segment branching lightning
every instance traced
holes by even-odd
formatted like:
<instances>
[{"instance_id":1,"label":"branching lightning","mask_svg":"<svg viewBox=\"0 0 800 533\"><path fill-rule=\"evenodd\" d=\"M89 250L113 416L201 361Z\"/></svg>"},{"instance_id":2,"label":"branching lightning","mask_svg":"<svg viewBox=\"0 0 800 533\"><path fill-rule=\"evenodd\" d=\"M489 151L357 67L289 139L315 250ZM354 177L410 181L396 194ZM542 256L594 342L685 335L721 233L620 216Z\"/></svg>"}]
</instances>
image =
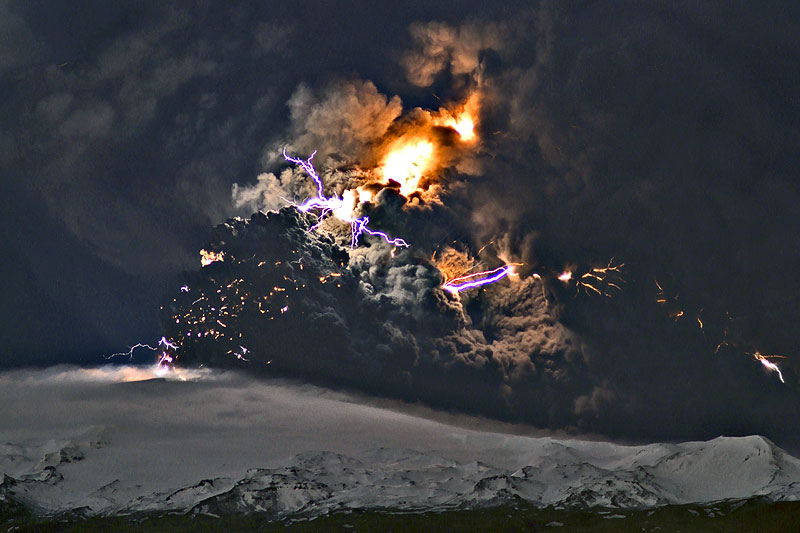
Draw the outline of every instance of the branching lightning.
<instances>
[{"instance_id":1,"label":"branching lightning","mask_svg":"<svg viewBox=\"0 0 800 533\"><path fill-rule=\"evenodd\" d=\"M161 353L156 366L157 372L170 370L175 358L171 355L169 350L176 350L179 348L175 344L169 341L163 335L158 344Z\"/></svg>"},{"instance_id":2,"label":"branching lightning","mask_svg":"<svg viewBox=\"0 0 800 533\"><path fill-rule=\"evenodd\" d=\"M162 336L155 348L147 343L138 343L130 347L127 352L120 352L103 357L106 359L111 359L118 356L129 356L131 359L135 350L142 348L155 352L160 352L156 365L156 372L162 373L171 369L174 359L170 352L174 352L178 349L177 345L171 342Z\"/></svg>"},{"instance_id":3,"label":"branching lightning","mask_svg":"<svg viewBox=\"0 0 800 533\"><path fill-rule=\"evenodd\" d=\"M129 348L128 352L120 352L108 355L103 357L106 359L111 359L115 357L122 356L127 356L132 359L134 351L140 348L145 348L152 351L159 351L159 348L150 346L149 344L143 343L137 343Z\"/></svg>"},{"instance_id":4,"label":"branching lightning","mask_svg":"<svg viewBox=\"0 0 800 533\"><path fill-rule=\"evenodd\" d=\"M307 160L292 157L288 155L284 148L283 155L286 160L301 166L314 181L317 188L317 196L309 199L297 206L298 210L305 212L312 210L319 210L318 218L321 223L329 214L334 213L336 217L351 226L351 248L356 248L360 237L364 233L379 237L389 244L398 247L409 247L408 243L400 238L391 238L386 233L368 228L369 216L358 218L352 216L352 209L348 209L344 199L337 196L328 197L324 196L324 185L322 181L311 162L316 152L312 153ZM319 225L315 225L312 229L314 229Z\"/></svg>"}]
</instances>

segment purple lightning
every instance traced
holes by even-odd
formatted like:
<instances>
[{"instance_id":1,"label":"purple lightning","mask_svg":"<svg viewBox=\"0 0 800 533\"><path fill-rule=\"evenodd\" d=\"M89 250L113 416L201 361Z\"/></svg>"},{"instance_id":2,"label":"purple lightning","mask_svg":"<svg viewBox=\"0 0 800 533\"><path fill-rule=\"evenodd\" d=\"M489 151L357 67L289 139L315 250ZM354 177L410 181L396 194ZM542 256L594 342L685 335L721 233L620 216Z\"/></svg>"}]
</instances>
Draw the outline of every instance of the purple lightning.
<instances>
[{"instance_id":1,"label":"purple lightning","mask_svg":"<svg viewBox=\"0 0 800 533\"><path fill-rule=\"evenodd\" d=\"M170 365L173 363L174 359L170 354L168 349L177 350L178 347L173 343L172 343L162 336L158 344L162 352L156 366L157 371L165 371L170 369Z\"/></svg>"},{"instance_id":2,"label":"purple lightning","mask_svg":"<svg viewBox=\"0 0 800 533\"><path fill-rule=\"evenodd\" d=\"M170 369L174 359L169 350L176 351L179 347L162 336L156 347L150 345L145 343L138 343L130 347L127 352L121 352L109 355L110 356L104 356L105 359L110 359L117 356L126 355L132 358L135 350L141 348L145 348L154 352L161 352L158 360L156 364L156 371L166 371Z\"/></svg>"},{"instance_id":3,"label":"purple lightning","mask_svg":"<svg viewBox=\"0 0 800 533\"><path fill-rule=\"evenodd\" d=\"M316 208L320 210L319 218L320 222L328 215L333 212L337 212L337 217L351 226L351 249L358 245L359 237L364 233L379 237L389 244L394 246L409 247L408 243L400 238L391 238L385 233L368 228L369 217L355 218L340 214L344 206L344 200L338 196L326 197L323 193L323 183L311 162L316 152L315 150L306 161L292 157L287 154L284 147L283 155L286 160L301 166L314 181L317 187L317 196L310 198L296 208L304 213ZM316 224L309 231L317 228L320 224Z\"/></svg>"},{"instance_id":4,"label":"purple lightning","mask_svg":"<svg viewBox=\"0 0 800 533\"><path fill-rule=\"evenodd\" d=\"M352 220L351 225L352 238L351 247L355 247L357 245L359 236L364 232L365 232L371 235L380 237L386 241L386 242L395 246L410 247L403 239L399 238L391 239L386 233L372 230L366 226L370 221L368 216L362 217L364 218Z\"/></svg>"},{"instance_id":5,"label":"purple lightning","mask_svg":"<svg viewBox=\"0 0 800 533\"><path fill-rule=\"evenodd\" d=\"M513 266L506 265L489 271L480 272L458 277L444 283L442 287L451 293L456 294L464 290L481 286L493 283L507 276L513 272ZM480 276L486 276L478 279L476 279Z\"/></svg>"},{"instance_id":6,"label":"purple lightning","mask_svg":"<svg viewBox=\"0 0 800 533\"><path fill-rule=\"evenodd\" d=\"M137 343L129 348L128 352L120 352L112 354L107 356L102 356L106 359L111 359L115 357L120 356L126 355L131 358L133 357L133 353L136 349L140 348L144 348L148 349L152 351L159 351L159 348L150 346L149 344L143 343Z\"/></svg>"},{"instance_id":7,"label":"purple lightning","mask_svg":"<svg viewBox=\"0 0 800 533\"><path fill-rule=\"evenodd\" d=\"M317 186L317 197L322 200L327 200L323 194L323 182L319 177L311 161L316 154L316 150L304 161L298 158L293 158L286 153L285 147L283 150L283 155L286 160L294 163L300 165L315 182Z\"/></svg>"}]
</instances>

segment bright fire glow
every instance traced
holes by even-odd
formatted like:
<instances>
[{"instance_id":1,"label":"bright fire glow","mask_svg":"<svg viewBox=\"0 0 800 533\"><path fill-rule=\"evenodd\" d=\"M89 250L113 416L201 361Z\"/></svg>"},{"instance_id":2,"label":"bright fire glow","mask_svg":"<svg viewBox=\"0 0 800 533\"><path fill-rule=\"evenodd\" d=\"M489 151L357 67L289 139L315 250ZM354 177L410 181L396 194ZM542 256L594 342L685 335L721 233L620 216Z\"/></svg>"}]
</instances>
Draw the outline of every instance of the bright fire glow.
<instances>
[{"instance_id":1,"label":"bright fire glow","mask_svg":"<svg viewBox=\"0 0 800 533\"><path fill-rule=\"evenodd\" d=\"M428 188L428 184L442 168L450 166L469 145L473 145L478 138L476 129L479 110L479 98L476 92L460 105L442 108L437 111L419 111L418 120L404 126L398 131L394 131L381 145L379 158L379 173L385 184L392 180L401 184L400 193L406 197L418 192L423 194ZM436 128L449 128L457 134L458 143L442 142L442 132Z\"/></svg>"},{"instance_id":2,"label":"bright fire glow","mask_svg":"<svg viewBox=\"0 0 800 533\"><path fill-rule=\"evenodd\" d=\"M778 366L774 363L769 360L774 358L783 359L786 357L785 356L777 355L764 355L756 351L753 355L755 359L761 363L764 367L773 372L777 373L779 378L782 383L785 383L784 379L780 370Z\"/></svg>"},{"instance_id":3,"label":"bright fire glow","mask_svg":"<svg viewBox=\"0 0 800 533\"><path fill-rule=\"evenodd\" d=\"M572 278L572 272L568 270L567 270L563 272L558 276L558 280L561 281L565 283L569 282Z\"/></svg>"},{"instance_id":4,"label":"bright fire glow","mask_svg":"<svg viewBox=\"0 0 800 533\"><path fill-rule=\"evenodd\" d=\"M427 173L434 169L434 145L431 141L423 140L416 140L409 142L401 140L390 150L382 166L383 177L387 180L393 180L401 184L400 193L407 197L418 189L421 178Z\"/></svg>"},{"instance_id":5,"label":"bright fire glow","mask_svg":"<svg viewBox=\"0 0 800 533\"><path fill-rule=\"evenodd\" d=\"M209 265L214 262L219 261L224 261L224 252L219 252L207 251L204 249L200 250L201 260L201 265L204 267Z\"/></svg>"},{"instance_id":6,"label":"bright fire glow","mask_svg":"<svg viewBox=\"0 0 800 533\"><path fill-rule=\"evenodd\" d=\"M465 114L461 116L449 118L448 120L444 121L443 125L453 128L459 134L461 141L469 141L475 139L475 134L474 129L475 125L473 119L469 115Z\"/></svg>"},{"instance_id":7,"label":"bright fire glow","mask_svg":"<svg viewBox=\"0 0 800 533\"><path fill-rule=\"evenodd\" d=\"M434 117L434 124L438 126L450 127L458 133L462 142L470 142L476 140L475 126L479 109L479 98L478 93L473 93L464 104L452 111L445 109L440 110L438 116Z\"/></svg>"}]
</instances>

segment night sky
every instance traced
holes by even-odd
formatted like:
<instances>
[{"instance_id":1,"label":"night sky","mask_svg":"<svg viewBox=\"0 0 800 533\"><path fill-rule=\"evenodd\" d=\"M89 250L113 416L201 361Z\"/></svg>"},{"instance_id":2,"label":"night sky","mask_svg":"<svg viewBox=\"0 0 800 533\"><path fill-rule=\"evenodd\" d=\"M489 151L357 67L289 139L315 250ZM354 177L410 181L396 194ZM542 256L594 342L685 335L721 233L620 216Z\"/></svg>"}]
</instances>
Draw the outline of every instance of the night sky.
<instances>
[{"instance_id":1,"label":"night sky","mask_svg":"<svg viewBox=\"0 0 800 533\"><path fill-rule=\"evenodd\" d=\"M720 435L763 434L791 450L800 449L800 347L796 328L800 320L800 45L800 10L783 2L541 2L534 4L404 2L402 7L370 3L246 2L173 2L167 7L130 2L0 2L0 164L2 187L0 367L105 364L104 355L181 332L170 324L169 305L183 306L178 288L246 279L252 293L279 282L246 266L213 264L200 270L198 250L205 247L257 255L266 262L289 261L293 252L307 259L300 313L286 313L273 328L242 320L231 327L246 331L252 352L249 366L225 356L227 350L186 342L180 361L233 367L355 389L554 430L635 440L711 438ZM426 121L426 111L461 102L480 93L476 148L462 150L452 130L434 129L446 159L435 178L444 185L437 201L408 201L389 188L377 195L369 214L375 226L412 244L387 260L384 245L368 242L355 251L326 234L305 233L311 224L293 208L266 217L253 212L280 208L282 195L308 196L308 178L280 156L284 146L303 159L318 149L314 162L330 183L345 188L375 167L383 138ZM518 279L456 297L441 289L442 276L431 257L449 246L496 267L501 260L518 263ZM555 279L566 268L577 276L607 264L625 264L608 298ZM340 290L310 287L311 279L330 274L329 260L344 253ZM756 359L756 353L775 355L785 383ZM218 226L235 215L245 222Z\"/></svg>"}]
</instances>

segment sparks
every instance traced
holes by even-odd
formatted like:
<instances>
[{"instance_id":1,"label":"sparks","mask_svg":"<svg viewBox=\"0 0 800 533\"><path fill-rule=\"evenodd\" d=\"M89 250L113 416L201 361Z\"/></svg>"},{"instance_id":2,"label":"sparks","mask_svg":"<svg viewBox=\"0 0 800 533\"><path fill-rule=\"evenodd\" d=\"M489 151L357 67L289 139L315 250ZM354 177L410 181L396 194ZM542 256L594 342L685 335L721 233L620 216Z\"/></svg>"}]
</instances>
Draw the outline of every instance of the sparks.
<instances>
[{"instance_id":1,"label":"sparks","mask_svg":"<svg viewBox=\"0 0 800 533\"><path fill-rule=\"evenodd\" d=\"M781 359L785 359L785 356L777 355L764 355L759 352L755 352L753 355L754 359L760 362L764 367L773 372L776 372L781 382L785 384L785 382L781 372L778 366L774 363L769 360L775 358Z\"/></svg>"},{"instance_id":2,"label":"sparks","mask_svg":"<svg viewBox=\"0 0 800 533\"><path fill-rule=\"evenodd\" d=\"M286 160L301 166L314 181L317 187L317 196L309 199L297 206L298 210L305 212L312 210L319 210L319 222L308 231L316 229L319 225L332 212L337 218L351 226L351 248L355 248L358 244L360 236L364 233L379 237L389 244L398 247L409 247L408 243L400 238L391 238L385 233L368 228L369 217L365 216L360 218L354 217L352 213L360 201L350 190L345 192L347 199L336 196L328 197L324 196L324 185L311 161L316 153L316 150L306 161L289 156L284 149L283 155Z\"/></svg>"},{"instance_id":3,"label":"sparks","mask_svg":"<svg viewBox=\"0 0 800 533\"><path fill-rule=\"evenodd\" d=\"M443 289L455 294L467 289L474 288L493 283L513 273L513 266L505 265L492 270L480 272L462 276L446 281L442 286Z\"/></svg>"},{"instance_id":4,"label":"sparks","mask_svg":"<svg viewBox=\"0 0 800 533\"><path fill-rule=\"evenodd\" d=\"M587 294L595 293L610 298L613 296L612 290L621 291L619 283L623 283L622 273L623 262L615 266L613 256L605 267L595 267L577 279L576 284L579 292L581 289Z\"/></svg>"}]
</instances>

